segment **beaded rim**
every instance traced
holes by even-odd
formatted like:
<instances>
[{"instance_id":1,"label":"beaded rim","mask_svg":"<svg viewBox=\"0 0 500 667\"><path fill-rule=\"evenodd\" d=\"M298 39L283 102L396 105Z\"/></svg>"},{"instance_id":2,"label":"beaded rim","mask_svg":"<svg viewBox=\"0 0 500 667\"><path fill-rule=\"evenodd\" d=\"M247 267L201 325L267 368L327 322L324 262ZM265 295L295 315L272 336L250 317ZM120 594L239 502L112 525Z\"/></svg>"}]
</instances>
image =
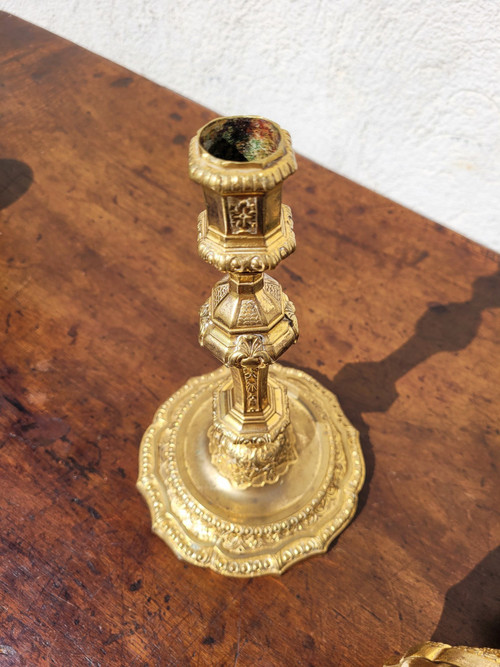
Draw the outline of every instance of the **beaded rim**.
<instances>
[{"instance_id":1,"label":"beaded rim","mask_svg":"<svg viewBox=\"0 0 500 667\"><path fill-rule=\"evenodd\" d=\"M223 119L217 118L204 125L191 140L189 150L189 174L192 179L203 186L218 192L244 192L248 191L263 192L271 190L296 171L297 165L289 133L268 119L262 119L275 127L279 133L280 139L277 149L267 157L259 161L243 162L235 162L228 160L223 160L213 156L200 144L200 138L208 125ZM231 170L226 169L228 165L232 166ZM248 116L247 118L260 118Z\"/></svg>"}]
</instances>

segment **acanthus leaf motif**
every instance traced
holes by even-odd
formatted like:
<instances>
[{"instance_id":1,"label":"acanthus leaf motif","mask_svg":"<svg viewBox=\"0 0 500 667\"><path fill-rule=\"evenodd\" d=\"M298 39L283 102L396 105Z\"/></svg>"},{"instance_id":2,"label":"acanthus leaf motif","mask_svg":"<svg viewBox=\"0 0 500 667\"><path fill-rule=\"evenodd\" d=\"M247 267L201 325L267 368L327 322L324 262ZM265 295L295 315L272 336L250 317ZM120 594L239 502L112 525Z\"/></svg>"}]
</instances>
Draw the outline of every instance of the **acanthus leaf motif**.
<instances>
[{"instance_id":1,"label":"acanthus leaf motif","mask_svg":"<svg viewBox=\"0 0 500 667\"><path fill-rule=\"evenodd\" d=\"M262 365L272 364L272 360L265 348L263 337L259 334L242 334L236 339L236 343L234 349L229 358L229 365L240 366L245 366L254 365L255 361L259 361Z\"/></svg>"}]
</instances>

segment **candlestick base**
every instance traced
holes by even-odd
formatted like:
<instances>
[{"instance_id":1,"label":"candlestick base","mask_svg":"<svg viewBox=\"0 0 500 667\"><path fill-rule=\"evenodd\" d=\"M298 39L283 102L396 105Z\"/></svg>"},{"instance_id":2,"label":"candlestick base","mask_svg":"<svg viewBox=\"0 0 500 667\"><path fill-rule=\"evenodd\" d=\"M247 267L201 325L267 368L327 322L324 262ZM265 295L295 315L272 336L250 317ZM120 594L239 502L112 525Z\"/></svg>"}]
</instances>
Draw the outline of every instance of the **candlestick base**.
<instances>
[{"instance_id":1,"label":"candlestick base","mask_svg":"<svg viewBox=\"0 0 500 667\"><path fill-rule=\"evenodd\" d=\"M365 470L358 433L347 420L334 395L303 371L272 364L269 375L287 388L297 461L273 484L242 489L234 486L212 465L207 434L212 423L213 390L231 373L225 366L213 372L190 380L158 409L153 422L144 435L141 445L138 487L148 504L152 515L152 528L172 549L178 557L228 576L247 577L281 573L299 560L326 551L330 543L350 522L356 509L358 493L363 483Z\"/></svg>"}]
</instances>

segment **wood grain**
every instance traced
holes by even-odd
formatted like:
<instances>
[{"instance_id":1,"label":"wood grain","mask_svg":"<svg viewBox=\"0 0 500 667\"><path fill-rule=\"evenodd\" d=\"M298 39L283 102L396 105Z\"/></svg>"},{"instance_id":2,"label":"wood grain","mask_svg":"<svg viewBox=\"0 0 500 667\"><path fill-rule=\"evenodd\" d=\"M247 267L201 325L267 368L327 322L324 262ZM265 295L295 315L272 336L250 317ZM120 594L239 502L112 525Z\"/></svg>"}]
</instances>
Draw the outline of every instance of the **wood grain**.
<instances>
[{"instance_id":1,"label":"wood grain","mask_svg":"<svg viewBox=\"0 0 500 667\"><path fill-rule=\"evenodd\" d=\"M201 192L187 177L187 141L214 113L76 46L6 14L0 14L0 109L1 301L1 494L0 665L257 665L374 666L431 636L445 642L499 646L500 553L499 549L500 381L500 277L499 256L303 158L285 189L284 201L293 206L298 252L274 272L297 307L302 337L283 361L308 371L336 393L351 420L361 432L368 473L357 518L326 555L297 565L280 578L234 580L181 563L151 531L148 510L135 488L139 441L159 404L191 376L216 368L216 361L197 345L198 310L219 274L196 257L196 218L203 205Z\"/></svg>"}]
</instances>

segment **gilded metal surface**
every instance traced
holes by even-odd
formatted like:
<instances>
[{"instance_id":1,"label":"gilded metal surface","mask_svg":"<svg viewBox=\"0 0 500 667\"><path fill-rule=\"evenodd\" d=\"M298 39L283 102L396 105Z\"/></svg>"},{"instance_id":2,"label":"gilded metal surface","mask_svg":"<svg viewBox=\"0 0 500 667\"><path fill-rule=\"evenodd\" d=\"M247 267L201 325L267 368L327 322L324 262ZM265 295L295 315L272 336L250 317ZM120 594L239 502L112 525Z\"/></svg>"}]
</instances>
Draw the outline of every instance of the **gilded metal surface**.
<instances>
[{"instance_id":1,"label":"gilded metal surface","mask_svg":"<svg viewBox=\"0 0 500 667\"><path fill-rule=\"evenodd\" d=\"M193 378L160 407L141 444L138 486L150 506L154 531L183 559L226 575L244 577L280 573L296 562L314 554L326 552L329 544L349 523L355 511L358 493L364 478L364 466L357 433L346 419L334 395L302 371L274 364L270 369L271 379L280 381L288 390L291 420L295 434L296 462L278 483L244 489L237 489L215 469L210 460L207 432L212 420L212 388L229 379L229 370L223 367L213 373Z\"/></svg>"},{"instance_id":2,"label":"gilded metal surface","mask_svg":"<svg viewBox=\"0 0 500 667\"><path fill-rule=\"evenodd\" d=\"M451 646L447 644L432 642L428 642L419 646L413 648L402 658L396 662L388 664L384 667L429 667L436 664L445 667L493 667L493 665L500 665L500 650L485 648L479 648L462 646Z\"/></svg>"},{"instance_id":3,"label":"gilded metal surface","mask_svg":"<svg viewBox=\"0 0 500 667\"><path fill-rule=\"evenodd\" d=\"M298 168L292 147L289 133L275 124L265 119L253 117L230 117L216 119L200 129L190 142L189 155L189 172L192 179L203 186L224 194L229 193L244 193L248 192L259 193L271 191ZM265 150L250 160L238 161L236 165L234 160L224 160L213 155L204 143L204 137L214 128L217 132L221 123L228 123L248 119L250 123L255 122L267 125L272 132L276 132L275 142L270 146L271 150Z\"/></svg>"},{"instance_id":4,"label":"gilded metal surface","mask_svg":"<svg viewBox=\"0 0 500 667\"><path fill-rule=\"evenodd\" d=\"M268 368L298 338L298 326L294 307L277 282L265 273L296 248L290 209L281 204L281 182L297 168L289 136L274 123L255 117L218 118L201 129L190 145L190 168L192 177L203 185L207 208L200 216L198 242L200 256L229 275L216 284L207 303L201 308L199 341L232 371L225 385L214 388L213 424L208 433L212 464L233 486L242 489L276 483L296 461L294 445L295 435L290 424L287 392L278 382L268 382Z\"/></svg>"},{"instance_id":5,"label":"gilded metal surface","mask_svg":"<svg viewBox=\"0 0 500 667\"><path fill-rule=\"evenodd\" d=\"M259 244L250 248L234 243L234 238L221 242L214 238L214 234L210 234L207 211L203 211L198 218L198 248L201 258L215 266L218 270L235 272L266 271L275 268L281 260L294 252L296 245L291 212L289 207L283 204L280 213L281 223L279 231L269 235Z\"/></svg>"},{"instance_id":6,"label":"gilded metal surface","mask_svg":"<svg viewBox=\"0 0 500 667\"><path fill-rule=\"evenodd\" d=\"M218 372L192 379L159 409L141 444L139 487L150 506L154 529L171 547L179 557L234 577L279 573L305 556L325 551L331 541L352 519L365 472L358 436L341 411L335 397L306 374L274 364L281 354L298 339L298 325L294 307L276 280L265 274L295 250L292 211L281 202L282 181L297 168L288 133L272 122L258 117L232 117L213 120L199 131L190 143L190 175L203 186L207 208L198 219L198 246L200 257L228 274L215 285L207 302L201 307L199 341L225 365Z\"/></svg>"}]
</instances>

